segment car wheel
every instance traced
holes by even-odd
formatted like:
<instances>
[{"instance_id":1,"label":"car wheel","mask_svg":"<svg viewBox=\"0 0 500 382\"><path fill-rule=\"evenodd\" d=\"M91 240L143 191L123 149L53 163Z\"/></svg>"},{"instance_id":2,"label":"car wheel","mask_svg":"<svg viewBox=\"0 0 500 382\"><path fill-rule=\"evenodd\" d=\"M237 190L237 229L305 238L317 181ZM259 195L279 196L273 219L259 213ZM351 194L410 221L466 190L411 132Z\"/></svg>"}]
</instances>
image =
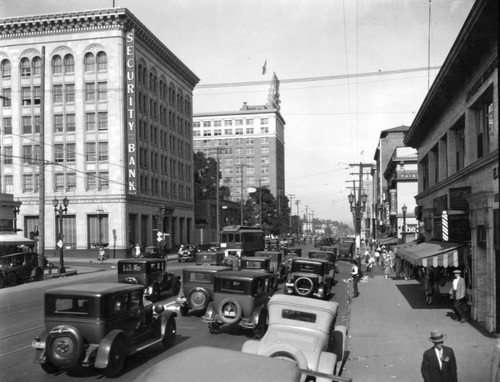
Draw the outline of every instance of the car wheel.
<instances>
[{"instance_id":1,"label":"car wheel","mask_svg":"<svg viewBox=\"0 0 500 382\"><path fill-rule=\"evenodd\" d=\"M176 332L176 323L174 318L170 318L172 319L169 319L166 325L165 332L162 342L164 348L167 349L171 347L175 344Z\"/></svg>"},{"instance_id":2,"label":"car wheel","mask_svg":"<svg viewBox=\"0 0 500 382\"><path fill-rule=\"evenodd\" d=\"M177 278L174 284L174 286L172 292L174 296L178 295L180 291L181 287L181 283L179 279Z\"/></svg>"},{"instance_id":3,"label":"car wheel","mask_svg":"<svg viewBox=\"0 0 500 382\"><path fill-rule=\"evenodd\" d=\"M205 310L207 306L209 301L209 297L207 292L205 290L201 289L193 289L195 290L191 291L188 298L190 303L193 308L200 311Z\"/></svg>"},{"instance_id":4,"label":"car wheel","mask_svg":"<svg viewBox=\"0 0 500 382\"><path fill-rule=\"evenodd\" d=\"M18 277L15 272L11 272L7 274L7 283L10 285L14 286L18 284Z\"/></svg>"},{"instance_id":5,"label":"car wheel","mask_svg":"<svg viewBox=\"0 0 500 382\"><path fill-rule=\"evenodd\" d=\"M220 332L219 327L220 329L220 325L215 323L209 323L208 325L209 333L214 334L219 334Z\"/></svg>"},{"instance_id":6,"label":"car wheel","mask_svg":"<svg viewBox=\"0 0 500 382\"><path fill-rule=\"evenodd\" d=\"M120 339L115 339L111 346L108 356L108 363L104 373L106 377L114 378L120 374L123 368L126 356L126 351L124 341Z\"/></svg>"},{"instance_id":7,"label":"car wheel","mask_svg":"<svg viewBox=\"0 0 500 382\"><path fill-rule=\"evenodd\" d=\"M42 369L48 374L53 374L57 373L60 369L59 367L53 364L50 360L46 359L45 362L41 363L40 364Z\"/></svg>"},{"instance_id":8,"label":"car wheel","mask_svg":"<svg viewBox=\"0 0 500 382\"><path fill-rule=\"evenodd\" d=\"M294 286L295 292L299 295L304 296L308 296L312 294L314 288L314 284L312 280L310 278L306 277L300 277L295 280Z\"/></svg>"},{"instance_id":9,"label":"car wheel","mask_svg":"<svg viewBox=\"0 0 500 382\"><path fill-rule=\"evenodd\" d=\"M281 344L281 349L270 350L267 354L262 354L268 356L271 358L277 358L286 360L291 361L297 364L298 368L303 370L307 370L308 366L307 361L304 355L300 350L285 344Z\"/></svg>"},{"instance_id":10,"label":"car wheel","mask_svg":"<svg viewBox=\"0 0 500 382\"><path fill-rule=\"evenodd\" d=\"M8 284L6 279L5 278L1 273L0 276L0 289L5 287Z\"/></svg>"},{"instance_id":11,"label":"car wheel","mask_svg":"<svg viewBox=\"0 0 500 382\"><path fill-rule=\"evenodd\" d=\"M218 313L222 321L227 324L232 324L238 322L241 318L242 310L241 306L237 300L229 298L222 300L218 307Z\"/></svg>"},{"instance_id":12,"label":"car wheel","mask_svg":"<svg viewBox=\"0 0 500 382\"><path fill-rule=\"evenodd\" d=\"M187 316L189 312L189 307L185 306L181 306L180 308L180 312L181 316Z\"/></svg>"},{"instance_id":13,"label":"car wheel","mask_svg":"<svg viewBox=\"0 0 500 382\"><path fill-rule=\"evenodd\" d=\"M44 274L42 269L40 268L36 268L34 279L37 281L39 281L43 280L43 274Z\"/></svg>"},{"instance_id":14,"label":"car wheel","mask_svg":"<svg viewBox=\"0 0 500 382\"><path fill-rule=\"evenodd\" d=\"M264 310L260 312L257 324L253 330L253 334L255 339L260 339L263 337L267 330L268 326L267 314L265 310Z\"/></svg>"},{"instance_id":15,"label":"car wheel","mask_svg":"<svg viewBox=\"0 0 500 382\"><path fill-rule=\"evenodd\" d=\"M48 360L53 363L58 367L67 368L72 366L76 366L81 359L84 353L84 340L80 333L72 326L66 325L60 325L51 330L48 336L47 335L46 345Z\"/></svg>"}]
</instances>

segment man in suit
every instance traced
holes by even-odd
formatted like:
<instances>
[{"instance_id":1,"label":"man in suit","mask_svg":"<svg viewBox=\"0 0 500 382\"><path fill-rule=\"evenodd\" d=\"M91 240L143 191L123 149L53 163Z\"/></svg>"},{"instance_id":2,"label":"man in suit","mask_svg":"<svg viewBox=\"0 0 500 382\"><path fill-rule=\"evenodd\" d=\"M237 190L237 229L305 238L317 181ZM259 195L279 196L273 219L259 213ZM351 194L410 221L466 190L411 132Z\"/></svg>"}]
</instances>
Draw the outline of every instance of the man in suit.
<instances>
[{"instance_id":1,"label":"man in suit","mask_svg":"<svg viewBox=\"0 0 500 382\"><path fill-rule=\"evenodd\" d=\"M457 371L456 360L453 349L443 345L445 336L437 330L431 331L429 340L435 345L424 352L421 368L421 372L424 382L457 382Z\"/></svg>"},{"instance_id":2,"label":"man in suit","mask_svg":"<svg viewBox=\"0 0 500 382\"><path fill-rule=\"evenodd\" d=\"M461 276L461 270L454 270L455 279L453 281L452 287L450 291L450 297L453 301L454 311L456 315L457 319L456 320L462 323L466 322L467 314L466 289L465 280Z\"/></svg>"},{"instance_id":3,"label":"man in suit","mask_svg":"<svg viewBox=\"0 0 500 382\"><path fill-rule=\"evenodd\" d=\"M352 260L351 261L352 265L351 274L353 285L353 297L358 297L359 295L358 287L358 283L360 279L360 273L358 263L358 261L354 259Z\"/></svg>"}]
</instances>

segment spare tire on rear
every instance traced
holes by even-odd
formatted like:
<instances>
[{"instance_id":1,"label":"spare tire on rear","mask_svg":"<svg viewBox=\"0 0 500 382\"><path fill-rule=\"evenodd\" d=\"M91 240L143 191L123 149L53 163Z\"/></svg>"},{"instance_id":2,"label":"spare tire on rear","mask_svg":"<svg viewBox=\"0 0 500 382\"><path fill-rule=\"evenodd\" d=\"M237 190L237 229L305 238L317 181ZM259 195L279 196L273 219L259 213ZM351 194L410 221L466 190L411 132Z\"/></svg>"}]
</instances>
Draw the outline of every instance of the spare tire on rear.
<instances>
[{"instance_id":1,"label":"spare tire on rear","mask_svg":"<svg viewBox=\"0 0 500 382\"><path fill-rule=\"evenodd\" d=\"M49 360L55 365L64 368L72 367L78 365L84 354L84 347L85 343L83 338L75 327L67 325L60 325L51 330L47 337L46 344L46 349Z\"/></svg>"}]
</instances>

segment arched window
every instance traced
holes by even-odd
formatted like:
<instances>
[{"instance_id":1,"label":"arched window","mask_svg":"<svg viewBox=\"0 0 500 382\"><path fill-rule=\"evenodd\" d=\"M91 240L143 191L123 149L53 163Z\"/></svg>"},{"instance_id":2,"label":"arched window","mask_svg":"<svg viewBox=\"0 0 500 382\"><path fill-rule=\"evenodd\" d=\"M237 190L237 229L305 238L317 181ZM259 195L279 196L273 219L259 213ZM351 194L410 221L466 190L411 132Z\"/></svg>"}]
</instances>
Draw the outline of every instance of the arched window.
<instances>
[{"instance_id":1,"label":"arched window","mask_svg":"<svg viewBox=\"0 0 500 382\"><path fill-rule=\"evenodd\" d=\"M35 57L33 60L33 74L36 75L41 75L42 61L40 57Z\"/></svg>"},{"instance_id":2,"label":"arched window","mask_svg":"<svg viewBox=\"0 0 500 382\"><path fill-rule=\"evenodd\" d=\"M59 55L55 55L52 60L52 68L53 74L62 74L62 60L60 56Z\"/></svg>"},{"instance_id":3,"label":"arched window","mask_svg":"<svg viewBox=\"0 0 500 382\"><path fill-rule=\"evenodd\" d=\"M11 65L9 60L6 59L2 61L1 66L2 77L5 78L10 78L11 76Z\"/></svg>"},{"instance_id":4,"label":"arched window","mask_svg":"<svg viewBox=\"0 0 500 382\"><path fill-rule=\"evenodd\" d=\"M70 74L74 73L75 69L75 64L73 55L69 54L67 54L64 58L64 73L66 74Z\"/></svg>"},{"instance_id":5,"label":"arched window","mask_svg":"<svg viewBox=\"0 0 500 382\"><path fill-rule=\"evenodd\" d=\"M21 72L21 76L25 77L26 76L31 76L31 67L30 62L28 58L22 58L20 64Z\"/></svg>"},{"instance_id":6,"label":"arched window","mask_svg":"<svg viewBox=\"0 0 500 382\"><path fill-rule=\"evenodd\" d=\"M93 54L91 53L87 53L84 57L84 71L87 72L95 72L95 58Z\"/></svg>"},{"instance_id":7,"label":"arched window","mask_svg":"<svg viewBox=\"0 0 500 382\"><path fill-rule=\"evenodd\" d=\"M99 52L97 55L97 70L100 71L106 71L107 69L107 57L106 53L102 52Z\"/></svg>"}]
</instances>

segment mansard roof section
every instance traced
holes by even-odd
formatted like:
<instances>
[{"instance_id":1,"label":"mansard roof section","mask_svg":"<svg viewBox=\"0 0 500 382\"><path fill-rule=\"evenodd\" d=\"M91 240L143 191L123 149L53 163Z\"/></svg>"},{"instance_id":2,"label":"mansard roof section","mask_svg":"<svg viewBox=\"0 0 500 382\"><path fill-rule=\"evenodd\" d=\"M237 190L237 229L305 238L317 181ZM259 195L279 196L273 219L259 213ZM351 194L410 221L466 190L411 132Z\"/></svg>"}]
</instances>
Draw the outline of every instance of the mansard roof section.
<instances>
[{"instance_id":1,"label":"mansard roof section","mask_svg":"<svg viewBox=\"0 0 500 382\"><path fill-rule=\"evenodd\" d=\"M464 85L465 81L474 73L475 69L486 53L496 48L498 41L497 23L498 11L498 0L476 0L466 20L422 104L404 140L405 145L418 148L427 135L431 133L434 123L448 103ZM498 68L498 55L489 66Z\"/></svg>"},{"instance_id":2,"label":"mansard roof section","mask_svg":"<svg viewBox=\"0 0 500 382\"><path fill-rule=\"evenodd\" d=\"M0 19L0 40L29 36L60 34L71 34L77 32L96 30L117 29L124 31L135 30L136 38L147 46L160 58L175 70L193 87L201 80L172 52L133 14L126 8L108 8L95 10L26 16Z\"/></svg>"}]
</instances>

